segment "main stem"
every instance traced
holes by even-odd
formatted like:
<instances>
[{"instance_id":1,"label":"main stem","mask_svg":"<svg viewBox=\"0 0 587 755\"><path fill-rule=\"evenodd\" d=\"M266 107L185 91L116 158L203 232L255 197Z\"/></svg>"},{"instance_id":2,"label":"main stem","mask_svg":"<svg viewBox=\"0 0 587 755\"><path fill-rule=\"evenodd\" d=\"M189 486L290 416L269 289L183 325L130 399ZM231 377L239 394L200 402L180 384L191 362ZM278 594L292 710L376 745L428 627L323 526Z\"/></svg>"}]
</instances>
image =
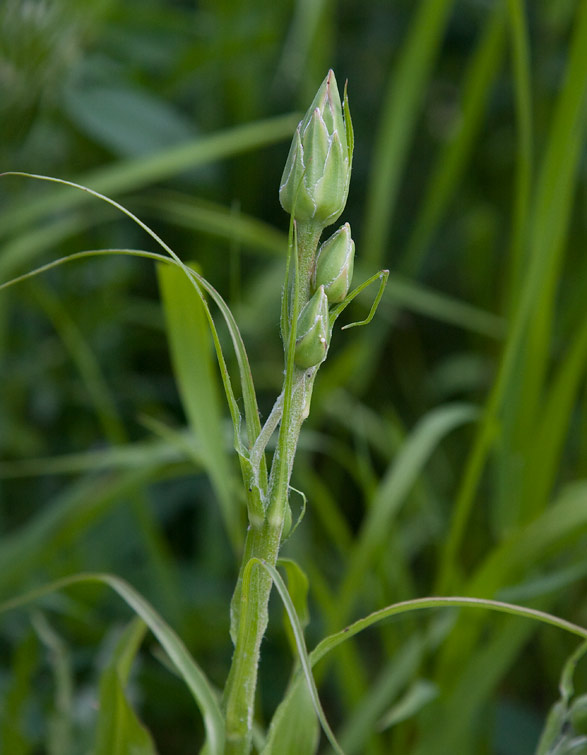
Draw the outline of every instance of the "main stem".
<instances>
[{"instance_id":1,"label":"main stem","mask_svg":"<svg viewBox=\"0 0 587 755\"><path fill-rule=\"evenodd\" d=\"M310 397L318 366L306 371L294 368L289 399L289 412L280 429L280 441L272 462L265 518L259 526L249 525L246 538L239 579L233 600L233 609L237 618L235 630L235 649L224 695L226 722L226 755L247 755L251 749L253 714L261 643L268 623L268 605L272 584L271 578L265 569L253 566L244 572L250 560L254 557L275 567L277 561L288 503L289 482L302 423L308 414ZM310 297L311 280L321 228L301 225L297 229L297 287L297 302L292 302L291 311L299 312ZM287 379L284 383L283 401L288 388ZM279 453L279 448L285 449L285 453ZM289 322L289 328L296 324Z\"/></svg>"}]
</instances>

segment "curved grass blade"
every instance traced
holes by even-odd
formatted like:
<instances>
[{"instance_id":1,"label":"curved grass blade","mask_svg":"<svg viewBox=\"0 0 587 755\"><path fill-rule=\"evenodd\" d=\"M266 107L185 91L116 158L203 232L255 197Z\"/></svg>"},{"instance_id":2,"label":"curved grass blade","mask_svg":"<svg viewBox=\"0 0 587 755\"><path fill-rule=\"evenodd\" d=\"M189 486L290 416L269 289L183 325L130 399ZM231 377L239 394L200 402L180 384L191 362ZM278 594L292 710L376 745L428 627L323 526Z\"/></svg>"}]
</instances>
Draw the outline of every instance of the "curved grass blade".
<instances>
[{"instance_id":1,"label":"curved grass blade","mask_svg":"<svg viewBox=\"0 0 587 755\"><path fill-rule=\"evenodd\" d=\"M207 678L191 656L182 641L174 631L138 592L123 580L111 574L89 573L76 575L59 580L41 588L0 604L0 613L22 607L47 595L76 584L89 583L97 583L107 585L117 593L137 615L141 617L164 649L175 668L190 690L203 717L207 740L208 752L212 755L224 755L224 720L214 692Z\"/></svg>"},{"instance_id":2,"label":"curved grass blade","mask_svg":"<svg viewBox=\"0 0 587 755\"><path fill-rule=\"evenodd\" d=\"M224 436L223 415L219 401L216 368L209 344L209 338L205 316L199 297L195 297L192 286L177 266L159 265L157 269L160 295L164 311L169 349L176 382L186 417L200 443L202 454L210 480L216 496L230 541L237 554L241 546L243 537L241 515L242 500L234 476L234 470L228 455Z\"/></svg>"},{"instance_id":3,"label":"curved grass blade","mask_svg":"<svg viewBox=\"0 0 587 755\"><path fill-rule=\"evenodd\" d=\"M95 746L92 755L126 755L130 752L134 755L156 755L156 751L151 735L141 722L126 696L125 689L132 663L145 636L146 626L141 618L136 617L127 626L118 641L113 654L107 666L100 674L98 718Z\"/></svg>"},{"instance_id":4,"label":"curved grass blade","mask_svg":"<svg viewBox=\"0 0 587 755\"><path fill-rule=\"evenodd\" d=\"M362 526L357 542L352 551L348 568L344 579L338 606L337 622L341 623L347 620L353 602L361 592L361 584L367 573L370 565L383 546L393 518L433 452L447 434L458 427L475 420L478 415L477 407L465 404L451 404L437 408L430 412L420 421L404 444L382 479Z\"/></svg>"},{"instance_id":5,"label":"curved grass blade","mask_svg":"<svg viewBox=\"0 0 587 755\"><path fill-rule=\"evenodd\" d=\"M311 665L306 646L302 627L286 586L277 570L272 566L264 561L255 558L250 561L251 566L258 565L266 569L270 575L278 591L283 602L289 618L296 643L301 666L306 680L314 708L324 731L334 751L339 755L344 755L329 725L321 705L312 672Z\"/></svg>"},{"instance_id":6,"label":"curved grass blade","mask_svg":"<svg viewBox=\"0 0 587 755\"><path fill-rule=\"evenodd\" d=\"M152 155L113 164L84 175L77 183L90 184L103 194L118 194L134 190L184 171L259 147L263 147L290 137L299 121L299 114L287 114L255 123L242 125L184 144L175 146ZM69 193L60 192L54 195L41 198L10 209L10 215L4 217L0 229L0 235L9 233L20 227L34 222L44 215L77 206L85 200L82 195L75 196Z\"/></svg>"},{"instance_id":7,"label":"curved grass blade","mask_svg":"<svg viewBox=\"0 0 587 755\"><path fill-rule=\"evenodd\" d=\"M362 243L367 261L374 266L379 266L383 260L386 241L396 208L402 174L410 153L410 142L415 132L414 124L417 118L425 87L437 55L454 0L422 0L411 24L409 35L394 66L384 98L373 152L370 184L368 190L364 226L367 232Z\"/></svg>"},{"instance_id":8,"label":"curved grass blade","mask_svg":"<svg viewBox=\"0 0 587 755\"><path fill-rule=\"evenodd\" d=\"M462 608L487 610L532 620L552 626L587 640L587 628L578 625L543 611L495 600L456 596L454 597L439 597L421 598L400 602L374 612L322 640L309 655L309 664L311 669L333 650L361 632L384 620L410 612L428 609L443 608ZM280 709L288 705L288 701L293 695L298 694L299 686L307 684L304 670L297 670L295 679L290 686L275 715L278 715Z\"/></svg>"},{"instance_id":9,"label":"curved grass blade","mask_svg":"<svg viewBox=\"0 0 587 755\"><path fill-rule=\"evenodd\" d=\"M241 382L249 449L253 446L255 440L261 429L255 391L247 355L241 335L233 315L223 298L205 278L186 266L173 250L148 226L135 215L122 205L106 196L85 186L61 179L40 175L21 172L4 172L0 176L18 176L55 183L74 188L87 193L114 207L127 216L147 233L157 244L163 248L187 276L201 299L211 332L234 428L235 445L240 458L246 489L250 487L250 466L247 461L240 437L240 414L233 390L216 328L206 300L202 293L200 286L209 293L219 308L226 322L236 354ZM266 468L263 464L264 478L266 475Z\"/></svg>"},{"instance_id":10,"label":"curved grass blade","mask_svg":"<svg viewBox=\"0 0 587 755\"><path fill-rule=\"evenodd\" d=\"M504 3L495 3L493 14L485 21L477 46L470 59L462 86L461 112L456 133L446 142L437 159L426 185L424 197L399 268L413 276L419 271L434 235L470 161L471 153L484 123L484 117L502 61L506 36L505 10Z\"/></svg>"},{"instance_id":11,"label":"curved grass blade","mask_svg":"<svg viewBox=\"0 0 587 755\"><path fill-rule=\"evenodd\" d=\"M486 404L483 420L471 448L456 501L440 564L439 591L446 591L456 579L456 564L479 483L493 443L496 423L501 409L508 399L511 411L507 413L506 431L501 434L502 461L512 457L511 436L527 431L528 420L541 411L542 392L550 344L551 319L547 315L552 309L562 254L569 231L569 217L578 174L580 149L583 143L586 123L587 83L584 73L587 62L587 6L579 3L576 13L564 82L558 97L535 194L532 219L527 235L531 255L521 289L512 294L516 299L516 307L496 378ZM502 504L500 512L491 511L500 527L514 527L517 523L521 498L515 489ZM519 394L524 396L524 402L516 401Z\"/></svg>"}]
</instances>

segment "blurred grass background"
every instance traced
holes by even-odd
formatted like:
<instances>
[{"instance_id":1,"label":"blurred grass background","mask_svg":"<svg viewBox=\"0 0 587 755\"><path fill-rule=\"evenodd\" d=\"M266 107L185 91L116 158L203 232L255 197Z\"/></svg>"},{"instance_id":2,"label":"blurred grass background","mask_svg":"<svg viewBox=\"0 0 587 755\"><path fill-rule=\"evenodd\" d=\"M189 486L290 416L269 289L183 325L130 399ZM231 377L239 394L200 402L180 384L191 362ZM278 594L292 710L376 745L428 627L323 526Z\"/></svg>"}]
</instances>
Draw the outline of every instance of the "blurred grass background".
<instances>
[{"instance_id":1,"label":"blurred grass background","mask_svg":"<svg viewBox=\"0 0 587 755\"><path fill-rule=\"evenodd\" d=\"M241 327L265 416L281 386L282 352L277 326L288 222L276 196L291 133L329 67L347 84L357 141L347 212L357 246L357 283L384 265L392 271L380 312L369 328L337 333L315 389L311 417L305 428L293 483L308 496L308 513L286 549L310 576L308 646L360 616L397 600L437 593L498 597L555 612L584 626L587 622L587 423L585 381L587 346L586 170L587 10L582 0L430 0L314 1L156 0L4 0L0 8L0 170L25 170L79 181L124 203L199 269L228 300ZM192 360L182 366L177 304L151 262L126 256L73 261L0 293L0 601L64 575L87 570L113 571L136 586L173 625L218 687L223 684L230 659L228 604L238 569L235 547L245 528L228 425L209 345L195 321ZM342 648L317 669L325 707L347 753L521 755L533 752L573 639L515 618L441 611L393 621ZM43 614L9 613L0 621L0 751L15 755L56 751L54 743L68 741L71 753L88 751L99 677L130 614L100 588L76 588L44 605ZM89 248L154 248L146 235L108 206L65 188L7 176L0 181L0 283L49 261ZM149 639L131 678L131 696L163 754L185 753L198 746L202 726L189 694L161 663ZM274 619L263 649L259 721L267 723L284 690L292 660L276 599ZM368 297L348 317L365 312Z\"/></svg>"}]
</instances>

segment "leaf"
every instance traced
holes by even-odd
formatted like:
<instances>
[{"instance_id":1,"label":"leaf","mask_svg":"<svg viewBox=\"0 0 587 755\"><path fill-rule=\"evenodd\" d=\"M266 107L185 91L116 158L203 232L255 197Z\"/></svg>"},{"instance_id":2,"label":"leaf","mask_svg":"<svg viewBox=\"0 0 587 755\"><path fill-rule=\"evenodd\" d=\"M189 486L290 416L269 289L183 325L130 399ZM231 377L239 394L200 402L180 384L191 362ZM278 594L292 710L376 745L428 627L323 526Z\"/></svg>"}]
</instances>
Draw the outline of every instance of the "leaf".
<instances>
[{"instance_id":1,"label":"leaf","mask_svg":"<svg viewBox=\"0 0 587 755\"><path fill-rule=\"evenodd\" d=\"M157 182L174 175L225 158L290 138L299 120L297 113L287 115L238 126L193 140L183 144L167 148L149 156L117 162L80 177L77 183L91 186L99 193L117 194L132 191ZM28 226L44 216L53 214L58 211L75 207L87 201L87 195L61 191L51 195L17 204L3 218L0 235Z\"/></svg>"},{"instance_id":2,"label":"leaf","mask_svg":"<svg viewBox=\"0 0 587 755\"><path fill-rule=\"evenodd\" d=\"M12 666L12 671L7 688L3 691L0 709L0 752L12 755L30 755L33 750L32 744L26 735L23 723L26 706L31 697L34 680L34 674L37 668L38 660L38 639L30 632L22 638L14 651Z\"/></svg>"},{"instance_id":3,"label":"leaf","mask_svg":"<svg viewBox=\"0 0 587 755\"><path fill-rule=\"evenodd\" d=\"M65 102L66 110L79 128L98 142L122 157L136 157L153 153L194 138L194 129L190 122L164 100L136 87L119 84L107 85L79 86L67 91Z\"/></svg>"},{"instance_id":4,"label":"leaf","mask_svg":"<svg viewBox=\"0 0 587 755\"><path fill-rule=\"evenodd\" d=\"M184 410L201 449L201 454L218 500L229 537L236 552L240 549L242 542L242 530L238 492L227 454L217 388L217 372L210 353L211 344L204 309L190 282L178 267L170 265L159 265L157 270L161 295L165 313L167 332L174 371Z\"/></svg>"},{"instance_id":5,"label":"leaf","mask_svg":"<svg viewBox=\"0 0 587 755\"><path fill-rule=\"evenodd\" d=\"M224 719L214 692L207 678L193 659L180 639L174 631L139 593L122 579L108 574L88 573L71 576L54 582L44 587L15 598L0 605L0 613L23 606L42 597L75 584L94 583L104 584L112 588L147 625L162 646L179 675L185 682L193 696L203 717L206 734L206 739L209 755L224 755Z\"/></svg>"},{"instance_id":6,"label":"leaf","mask_svg":"<svg viewBox=\"0 0 587 755\"><path fill-rule=\"evenodd\" d=\"M328 723L320 702L315 682L312 674L310 660L306 648L303 631L293 603L284 582L275 568L269 564L257 558L253 558L248 562L252 566L258 565L268 571L279 593L288 614L295 639L297 651L307 686L308 693L319 721L333 749L337 755L344 755ZM303 703L298 696L298 706ZM302 694L294 690L296 696Z\"/></svg>"},{"instance_id":7,"label":"leaf","mask_svg":"<svg viewBox=\"0 0 587 755\"><path fill-rule=\"evenodd\" d=\"M286 558L280 558L278 561L278 567L284 568L287 578L287 588L302 629L308 625L309 621L308 595L309 587L308 577L298 564L294 560ZM286 632L290 646L295 654L296 648L296 641L289 621L286 621Z\"/></svg>"},{"instance_id":8,"label":"leaf","mask_svg":"<svg viewBox=\"0 0 587 755\"><path fill-rule=\"evenodd\" d=\"M31 620L36 632L48 651L48 661L53 673L54 679L53 709L50 713L45 744L49 755L61 755L72 751L73 700L73 674L72 661L66 643L49 623L46 617L42 612L35 610L32 614Z\"/></svg>"},{"instance_id":9,"label":"leaf","mask_svg":"<svg viewBox=\"0 0 587 755\"><path fill-rule=\"evenodd\" d=\"M267 739L261 755L311 755L317 751L320 731L318 721L307 684L295 684L291 694L286 693L285 702L279 705L271 721Z\"/></svg>"},{"instance_id":10,"label":"leaf","mask_svg":"<svg viewBox=\"0 0 587 755\"><path fill-rule=\"evenodd\" d=\"M254 385L246 351L238 326L230 309L222 297L210 283L195 271L187 267L173 250L147 225L122 205L106 196L85 186L54 177L18 172L5 172L1 176L21 176L68 186L89 194L120 211L140 227L166 252L169 257L185 274L201 300L211 333L234 429L234 437L235 447L239 455L245 488L248 492L248 504L250 515L263 518L263 509L258 486L252 483L252 470L240 437L240 414L234 394L216 327L202 290L203 289L210 295L220 310L225 320L234 347L239 369L249 448L252 447L261 429ZM265 459L262 459L260 485L265 487L267 473ZM141 256L154 256L151 254L140 252Z\"/></svg>"},{"instance_id":11,"label":"leaf","mask_svg":"<svg viewBox=\"0 0 587 755\"><path fill-rule=\"evenodd\" d=\"M374 612L322 640L308 656L309 669L298 670L284 698L280 704L280 708L287 708L291 697L298 694L297 686L310 684L309 679L314 680L310 670L321 660L333 650L361 632L389 618L417 610L443 607L455 607L483 609L534 620L551 625L587 640L587 629L542 611L493 600L462 597L431 597L400 602ZM297 646L305 648L303 641ZM285 715L278 710L275 715ZM287 593L283 584L282 589Z\"/></svg>"},{"instance_id":12,"label":"leaf","mask_svg":"<svg viewBox=\"0 0 587 755\"><path fill-rule=\"evenodd\" d=\"M156 751L152 738L139 720L125 695L124 688L130 671L130 667L146 631L146 624L140 619L134 619L126 628L117 645L109 664L101 674L100 681L99 711L96 735L96 742L93 755L154 755Z\"/></svg>"},{"instance_id":13,"label":"leaf","mask_svg":"<svg viewBox=\"0 0 587 755\"><path fill-rule=\"evenodd\" d=\"M392 521L431 455L447 434L456 428L475 419L478 413L477 409L471 405L454 403L439 407L430 412L420 421L406 441L385 474L370 506L351 556L341 591L337 617L339 623L346 621L354 602L361 593L361 586L370 566L384 546Z\"/></svg>"},{"instance_id":14,"label":"leaf","mask_svg":"<svg viewBox=\"0 0 587 755\"><path fill-rule=\"evenodd\" d=\"M389 728L415 715L423 707L438 696L438 687L433 683L424 679L417 679L399 702L393 706L383 718L379 725L380 730Z\"/></svg>"}]
</instances>

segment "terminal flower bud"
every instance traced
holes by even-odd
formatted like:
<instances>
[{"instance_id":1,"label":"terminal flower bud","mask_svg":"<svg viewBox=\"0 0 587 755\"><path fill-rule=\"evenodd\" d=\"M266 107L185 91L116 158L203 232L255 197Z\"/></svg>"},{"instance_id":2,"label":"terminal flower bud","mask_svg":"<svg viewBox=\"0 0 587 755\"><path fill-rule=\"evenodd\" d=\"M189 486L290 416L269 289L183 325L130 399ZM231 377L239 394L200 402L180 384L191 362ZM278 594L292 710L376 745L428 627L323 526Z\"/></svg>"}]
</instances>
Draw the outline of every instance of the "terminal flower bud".
<instances>
[{"instance_id":1,"label":"terminal flower bud","mask_svg":"<svg viewBox=\"0 0 587 755\"><path fill-rule=\"evenodd\" d=\"M309 301L305 305L298 318L296 337L295 353L294 357L296 366L301 369L308 369L321 363L326 355L328 347L329 331L328 299L324 291L324 287L320 286Z\"/></svg>"},{"instance_id":2,"label":"terminal flower bud","mask_svg":"<svg viewBox=\"0 0 587 755\"><path fill-rule=\"evenodd\" d=\"M334 73L330 70L306 114L298 126L294 135L283 174L279 193L280 201L284 209L299 221L319 223L324 227L335 222L342 212L346 203L350 180L353 145L353 138L346 90L344 100L344 114Z\"/></svg>"},{"instance_id":3,"label":"terminal flower bud","mask_svg":"<svg viewBox=\"0 0 587 755\"><path fill-rule=\"evenodd\" d=\"M351 237L350 225L346 223L320 246L316 260L316 265L313 278L313 289L323 286L328 299L329 304L335 304L343 301L349 291L353 273L355 245Z\"/></svg>"}]
</instances>

